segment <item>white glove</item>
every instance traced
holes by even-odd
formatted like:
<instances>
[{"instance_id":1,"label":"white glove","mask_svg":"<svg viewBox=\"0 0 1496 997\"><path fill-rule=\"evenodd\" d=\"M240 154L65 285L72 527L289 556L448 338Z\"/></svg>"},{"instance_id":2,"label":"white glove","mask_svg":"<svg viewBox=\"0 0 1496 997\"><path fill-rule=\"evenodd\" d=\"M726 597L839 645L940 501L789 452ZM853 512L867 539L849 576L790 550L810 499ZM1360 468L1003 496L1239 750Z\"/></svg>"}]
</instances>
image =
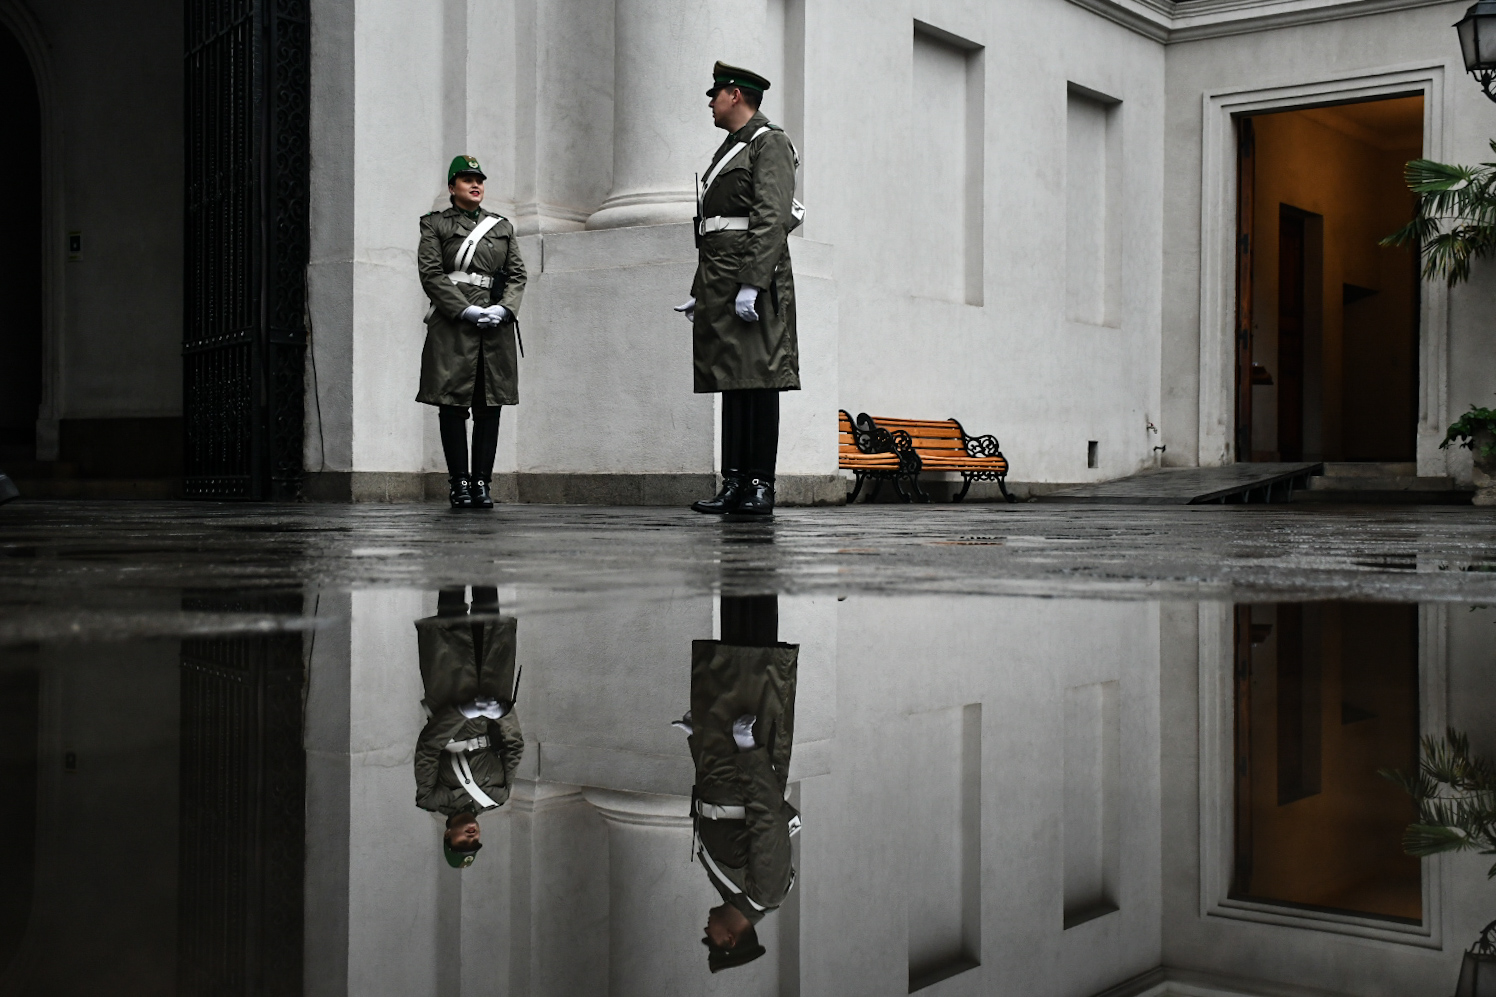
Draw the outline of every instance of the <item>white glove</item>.
<instances>
[{"instance_id":1,"label":"white glove","mask_svg":"<svg viewBox=\"0 0 1496 997\"><path fill-rule=\"evenodd\" d=\"M693 295L684 303L673 308L674 311L682 313L685 318L690 322L694 322L694 314L696 306L696 299Z\"/></svg>"},{"instance_id":2,"label":"white glove","mask_svg":"<svg viewBox=\"0 0 1496 997\"><path fill-rule=\"evenodd\" d=\"M502 324L512 319L513 315L505 306L494 304L482 310L482 316L478 321L479 326L494 326Z\"/></svg>"},{"instance_id":3,"label":"white glove","mask_svg":"<svg viewBox=\"0 0 1496 997\"><path fill-rule=\"evenodd\" d=\"M469 703L459 706L459 710L465 717L472 718L483 716L496 720L500 719L509 712L509 705L491 697L479 696Z\"/></svg>"},{"instance_id":4,"label":"white glove","mask_svg":"<svg viewBox=\"0 0 1496 997\"><path fill-rule=\"evenodd\" d=\"M475 306L470 305L462 312L460 316L463 320L477 324L481 324L485 313L485 309Z\"/></svg>"},{"instance_id":5,"label":"white glove","mask_svg":"<svg viewBox=\"0 0 1496 997\"><path fill-rule=\"evenodd\" d=\"M732 730L733 738L740 752L750 751L757 747L753 733L753 728L756 721L756 715L746 714L735 720Z\"/></svg>"},{"instance_id":6,"label":"white glove","mask_svg":"<svg viewBox=\"0 0 1496 997\"><path fill-rule=\"evenodd\" d=\"M735 300L735 311L738 318L745 322L759 322L759 316L756 310L756 302L761 289L749 284L742 284Z\"/></svg>"},{"instance_id":7,"label":"white glove","mask_svg":"<svg viewBox=\"0 0 1496 997\"><path fill-rule=\"evenodd\" d=\"M679 729L685 733L688 737L693 735L694 729L691 712L687 711L680 720L672 721L670 726Z\"/></svg>"}]
</instances>

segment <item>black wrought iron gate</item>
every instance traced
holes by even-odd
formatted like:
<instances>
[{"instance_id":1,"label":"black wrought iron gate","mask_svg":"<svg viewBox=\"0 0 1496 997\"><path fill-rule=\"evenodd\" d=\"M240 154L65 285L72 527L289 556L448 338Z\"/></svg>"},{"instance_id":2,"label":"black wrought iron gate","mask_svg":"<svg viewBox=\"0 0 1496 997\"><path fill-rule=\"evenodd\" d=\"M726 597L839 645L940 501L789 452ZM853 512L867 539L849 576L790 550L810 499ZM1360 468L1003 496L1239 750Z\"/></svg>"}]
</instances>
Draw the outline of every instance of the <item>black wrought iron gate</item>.
<instances>
[{"instance_id":1,"label":"black wrought iron gate","mask_svg":"<svg viewBox=\"0 0 1496 997\"><path fill-rule=\"evenodd\" d=\"M186 493L190 498L292 498L299 490L302 468L305 325L305 272L308 250L310 0L186 0L186 212L183 367Z\"/></svg>"},{"instance_id":2,"label":"black wrought iron gate","mask_svg":"<svg viewBox=\"0 0 1496 997\"><path fill-rule=\"evenodd\" d=\"M297 997L302 993L306 774L302 711L304 672L301 634L293 632L259 636L193 637L182 641L180 664L181 751L179 764L178 993L182 997ZM237 599L213 594L184 596L184 611L300 614L301 595Z\"/></svg>"}]
</instances>

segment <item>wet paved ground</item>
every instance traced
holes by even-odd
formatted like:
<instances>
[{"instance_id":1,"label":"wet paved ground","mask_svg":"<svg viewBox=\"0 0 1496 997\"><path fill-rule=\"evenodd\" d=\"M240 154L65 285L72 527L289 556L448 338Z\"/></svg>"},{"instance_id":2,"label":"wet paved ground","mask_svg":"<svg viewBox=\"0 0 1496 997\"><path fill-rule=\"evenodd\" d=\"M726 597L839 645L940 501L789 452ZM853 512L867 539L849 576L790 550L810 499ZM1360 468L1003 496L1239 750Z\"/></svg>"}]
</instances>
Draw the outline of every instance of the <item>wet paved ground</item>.
<instances>
[{"instance_id":1,"label":"wet paved ground","mask_svg":"<svg viewBox=\"0 0 1496 997\"><path fill-rule=\"evenodd\" d=\"M0 997L60 994L554 995L597 994L906 994L933 981L946 994L1439 997L1452 991L1463 949L1496 909L1481 855L1412 860L1401 851L1412 803L1377 771L1414 765L1420 736L1458 727L1485 757L1496 757L1496 511L1461 507L929 505L786 510L770 522L723 522L680 509L506 506L484 515L423 506L20 502L0 508L0 906ZM745 839L794 883L756 927L761 958L722 976L708 966L702 926L730 901L703 854L747 855L725 822L705 845L689 815L709 784L721 804L769 814ZM481 811L482 859L458 872L440 848L448 817ZM720 782L722 766L772 745L771 773L752 785ZM438 806L463 779L458 753L483 772L489 803ZM462 680L498 698L447 697Z\"/></svg>"},{"instance_id":2,"label":"wet paved ground","mask_svg":"<svg viewBox=\"0 0 1496 997\"><path fill-rule=\"evenodd\" d=\"M746 593L944 593L1260 601L1284 598L1496 603L1496 511L1455 507L1414 508L1251 506L1172 508L971 505L784 510L770 522L726 522L675 509L509 506L487 513L454 513L438 506L244 505L17 502L0 510L0 640L107 631L180 630L191 621L165 618L140 607L154 590L433 587L481 578L572 592L642 597L675 591Z\"/></svg>"}]
</instances>

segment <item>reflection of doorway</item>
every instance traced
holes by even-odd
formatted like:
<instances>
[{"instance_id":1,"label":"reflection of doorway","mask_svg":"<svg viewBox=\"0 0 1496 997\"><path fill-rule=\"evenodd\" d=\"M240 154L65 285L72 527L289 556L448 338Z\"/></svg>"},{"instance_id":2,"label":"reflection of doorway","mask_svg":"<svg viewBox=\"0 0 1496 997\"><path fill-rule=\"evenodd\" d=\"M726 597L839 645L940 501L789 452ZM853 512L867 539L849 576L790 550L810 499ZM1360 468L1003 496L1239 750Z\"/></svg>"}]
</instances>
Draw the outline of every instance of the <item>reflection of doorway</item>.
<instances>
[{"instance_id":1,"label":"reflection of doorway","mask_svg":"<svg viewBox=\"0 0 1496 997\"><path fill-rule=\"evenodd\" d=\"M27 56L12 34L0 26L0 134L7 137L7 153L0 157L0 189L7 193L0 201L0 300L4 308L0 323L0 469L35 458L36 423L42 383L41 162L40 110L37 89Z\"/></svg>"},{"instance_id":2,"label":"reflection of doorway","mask_svg":"<svg viewBox=\"0 0 1496 997\"><path fill-rule=\"evenodd\" d=\"M1419 729L1418 660L1418 610L1416 605L1283 603L1236 607L1235 836L1231 897L1263 903L1342 912L1413 923L1423 920L1421 864L1401 851L1402 832L1416 815L1410 798L1377 772L1384 767L1410 771L1417 763Z\"/></svg>"},{"instance_id":3,"label":"reflection of doorway","mask_svg":"<svg viewBox=\"0 0 1496 997\"><path fill-rule=\"evenodd\" d=\"M1238 459L1413 462L1416 448L1419 289L1413 253L1381 247L1378 241L1411 218L1413 202L1402 178L1405 162L1422 155L1423 96L1413 96L1254 115L1241 121L1240 245L1243 256L1238 306L1242 312L1237 387Z\"/></svg>"}]
</instances>

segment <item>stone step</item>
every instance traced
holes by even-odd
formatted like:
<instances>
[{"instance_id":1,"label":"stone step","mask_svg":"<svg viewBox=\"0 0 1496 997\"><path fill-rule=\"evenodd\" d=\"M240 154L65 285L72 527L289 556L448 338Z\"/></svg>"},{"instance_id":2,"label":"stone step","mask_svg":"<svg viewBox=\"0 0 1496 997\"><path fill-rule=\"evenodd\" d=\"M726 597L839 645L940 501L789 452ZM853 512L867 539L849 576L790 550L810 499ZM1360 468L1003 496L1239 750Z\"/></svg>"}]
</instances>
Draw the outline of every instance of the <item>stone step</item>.
<instances>
[{"instance_id":1,"label":"stone step","mask_svg":"<svg viewBox=\"0 0 1496 997\"><path fill-rule=\"evenodd\" d=\"M1309 490L1326 491L1445 491L1455 488L1454 478L1447 476L1431 476L1427 477L1405 476L1342 476L1323 475L1310 477L1308 486Z\"/></svg>"},{"instance_id":2,"label":"stone step","mask_svg":"<svg viewBox=\"0 0 1496 997\"><path fill-rule=\"evenodd\" d=\"M1331 503L1461 505L1470 503L1473 489L1459 486L1449 476L1364 476L1359 474L1325 475L1311 476L1307 488L1294 493L1294 501Z\"/></svg>"},{"instance_id":3,"label":"stone step","mask_svg":"<svg viewBox=\"0 0 1496 997\"><path fill-rule=\"evenodd\" d=\"M12 476L22 499L152 500L178 499L182 497L182 483L180 479L96 479L49 477L23 478Z\"/></svg>"},{"instance_id":4,"label":"stone step","mask_svg":"<svg viewBox=\"0 0 1496 997\"><path fill-rule=\"evenodd\" d=\"M1323 474L1327 477L1342 478L1412 478L1417 476L1417 466L1415 462L1325 462Z\"/></svg>"}]
</instances>

